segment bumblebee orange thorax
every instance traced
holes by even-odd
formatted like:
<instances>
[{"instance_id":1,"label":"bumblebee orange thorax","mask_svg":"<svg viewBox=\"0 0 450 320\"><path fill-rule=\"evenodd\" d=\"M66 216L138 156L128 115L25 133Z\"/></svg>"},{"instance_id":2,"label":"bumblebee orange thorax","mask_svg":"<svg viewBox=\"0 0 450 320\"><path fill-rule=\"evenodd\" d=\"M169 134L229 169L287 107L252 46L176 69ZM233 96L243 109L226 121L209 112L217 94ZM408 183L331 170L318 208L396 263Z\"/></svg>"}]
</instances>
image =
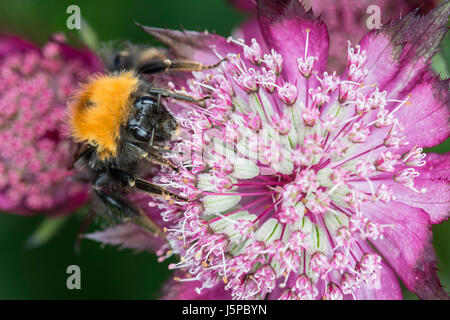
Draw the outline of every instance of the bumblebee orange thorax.
<instances>
[{"instance_id":1,"label":"bumblebee orange thorax","mask_svg":"<svg viewBox=\"0 0 450 320\"><path fill-rule=\"evenodd\" d=\"M139 81L133 72L123 72L117 75L109 76L104 75L94 77L89 80L76 95L75 99L71 105L70 114L70 125L72 132L72 136L78 141L82 141L91 144L97 148L97 152L101 159L115 156L117 152L117 143L120 137L120 126L126 124L132 105L132 100L133 94L138 88Z\"/></svg>"}]
</instances>

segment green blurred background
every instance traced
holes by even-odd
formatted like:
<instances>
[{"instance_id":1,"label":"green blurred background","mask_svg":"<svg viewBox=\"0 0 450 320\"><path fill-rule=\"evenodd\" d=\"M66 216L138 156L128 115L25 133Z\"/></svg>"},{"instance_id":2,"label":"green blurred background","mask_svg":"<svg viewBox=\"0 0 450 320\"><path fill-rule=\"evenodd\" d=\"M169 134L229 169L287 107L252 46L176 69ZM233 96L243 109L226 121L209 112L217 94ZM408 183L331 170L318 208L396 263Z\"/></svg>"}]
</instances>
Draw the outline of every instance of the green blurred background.
<instances>
[{"instance_id":1,"label":"green blurred background","mask_svg":"<svg viewBox=\"0 0 450 320\"><path fill-rule=\"evenodd\" d=\"M77 256L74 251L74 244L82 217L82 212L64 219L53 221L50 225L41 217L27 217L5 214L0 214L0 299L153 299L158 298L161 286L170 276L167 267L168 263L157 263L154 255L149 253L135 253L109 246L103 247L97 243L86 240L82 242L81 251ZM224 0L172 0L124 1L98 0L94 1L40 0L1 0L0 5L0 31L18 34L38 43L44 43L50 34L60 31L75 37L80 36L66 29L66 8L73 3L79 5L82 16L86 19L101 41L126 39L147 44L150 38L132 22L137 21L145 25L173 28L183 27L187 29L216 31L219 35L227 35L246 18L235 10ZM434 227L435 246L439 260L441 282L450 288L450 222ZM67 290L66 285L66 268L73 263L81 267L81 290ZM442 52L434 61L435 69L448 76L446 65L450 64L450 43L448 35ZM45 223L44 235L54 234L49 241L36 248L30 248L26 245L29 237ZM448 141L432 151L443 152L450 150ZM415 298L414 294L405 292L407 298ZM87 33L88 38L92 39L91 35Z\"/></svg>"}]
</instances>

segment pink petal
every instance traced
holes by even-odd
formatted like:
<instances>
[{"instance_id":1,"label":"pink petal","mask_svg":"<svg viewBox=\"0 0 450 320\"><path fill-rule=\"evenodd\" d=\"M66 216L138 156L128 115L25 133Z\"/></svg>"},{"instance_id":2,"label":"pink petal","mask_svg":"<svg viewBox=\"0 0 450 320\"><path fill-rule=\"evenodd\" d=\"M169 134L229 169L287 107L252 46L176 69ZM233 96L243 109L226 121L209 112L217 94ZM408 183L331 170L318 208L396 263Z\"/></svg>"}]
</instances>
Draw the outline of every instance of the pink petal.
<instances>
[{"instance_id":1,"label":"pink petal","mask_svg":"<svg viewBox=\"0 0 450 320\"><path fill-rule=\"evenodd\" d=\"M394 114L405 130L402 133L410 144L407 146L410 148L415 145L425 148L434 146L443 142L450 134L450 128L448 121L450 114L450 94L449 90L450 86L450 80L443 81L436 78L428 72L421 80L421 82L410 91L410 99L411 105L405 105Z\"/></svg>"},{"instance_id":2,"label":"pink petal","mask_svg":"<svg viewBox=\"0 0 450 320\"><path fill-rule=\"evenodd\" d=\"M414 185L419 191L423 188L427 189L427 193L418 193L395 182L391 179L380 180L376 183L384 183L392 188L393 193L396 195L396 201L406 204L412 207L420 208L429 214L430 218L432 224L436 224L448 219L450 212L450 189L449 185L450 175L450 154L428 154L426 158L427 162L425 166L416 169L421 175L414 180Z\"/></svg>"},{"instance_id":3,"label":"pink petal","mask_svg":"<svg viewBox=\"0 0 450 320\"><path fill-rule=\"evenodd\" d=\"M28 215L33 213L32 211L24 207L17 207L17 202L13 201L8 197L4 194L0 194L0 206L1 210L6 212L10 212L14 211L18 214Z\"/></svg>"},{"instance_id":4,"label":"pink petal","mask_svg":"<svg viewBox=\"0 0 450 320\"><path fill-rule=\"evenodd\" d=\"M401 96L401 91L407 91L419 82L429 63L429 59L435 54L447 30L446 25L450 9L450 2L445 2L424 16L414 13L410 13L401 19L387 25L378 31L376 30L368 33L360 42L361 48L367 52L367 60L366 67L369 72L367 79L367 83L378 83L381 89L386 90L391 94L395 96Z\"/></svg>"},{"instance_id":5,"label":"pink petal","mask_svg":"<svg viewBox=\"0 0 450 320\"><path fill-rule=\"evenodd\" d=\"M425 166L416 169L421 175L415 179L415 185L418 189L427 188L427 192L424 194L417 195L417 192L414 196L410 191L404 199L404 194L398 196L399 200L413 206L420 207L428 213L433 224L438 223L445 219L448 219L450 212L450 154L436 154L432 153L427 155L426 160L427 162Z\"/></svg>"},{"instance_id":6,"label":"pink petal","mask_svg":"<svg viewBox=\"0 0 450 320\"><path fill-rule=\"evenodd\" d=\"M363 206L362 210L366 216L376 222L392 226L385 229L383 240L372 240L371 242L382 255L384 259L396 273L408 289L417 294L420 299L448 299L448 296L441 286L436 271L436 259L432 243L432 234L430 228L430 218L424 211L418 208L414 208L398 202L391 202L387 205L380 202L368 203Z\"/></svg>"},{"instance_id":7,"label":"pink petal","mask_svg":"<svg viewBox=\"0 0 450 320\"><path fill-rule=\"evenodd\" d=\"M304 57L306 41L307 29L310 30L309 37L308 52L308 56L316 56L318 60L315 65L315 70L321 73L326 69L328 51L329 37L326 26L320 19L315 19L312 11L306 11L299 1L295 0L282 0L278 1L266 0L259 0L257 3L259 25L268 47L274 49L283 56L283 69L282 73L286 81L293 83L297 83L300 88L305 88L305 80L300 74L297 67L297 58ZM315 81L314 76L309 79Z\"/></svg>"},{"instance_id":8,"label":"pink petal","mask_svg":"<svg viewBox=\"0 0 450 320\"><path fill-rule=\"evenodd\" d=\"M195 290L196 287L201 287L202 283L199 281L176 281L172 278L164 285L161 300L231 300L230 291L226 291L222 282L213 287L209 289L203 289L199 295ZM179 271L175 271L174 276L183 279L187 278L185 273Z\"/></svg>"},{"instance_id":9,"label":"pink petal","mask_svg":"<svg viewBox=\"0 0 450 320\"><path fill-rule=\"evenodd\" d=\"M139 251L145 251L156 252L164 244L164 240L149 233L140 227L132 223L126 223L124 224L116 225L107 229L84 235L86 238L106 244L113 245L119 245L123 249L131 249Z\"/></svg>"},{"instance_id":10,"label":"pink petal","mask_svg":"<svg viewBox=\"0 0 450 320\"><path fill-rule=\"evenodd\" d=\"M266 41L262 33L258 22L256 18L251 18L243 24L233 32L233 37L237 39L245 39L246 43L250 43L251 39L253 38L260 44L261 50L264 54L269 53L271 48L267 47Z\"/></svg>"},{"instance_id":11,"label":"pink petal","mask_svg":"<svg viewBox=\"0 0 450 320\"><path fill-rule=\"evenodd\" d=\"M81 207L81 206L89 201L91 197L87 186L83 186L82 190L69 198L67 196L64 192L55 192L54 196L55 200L55 206L52 207L51 210L46 211L46 215L53 216L58 216L73 213L76 209ZM64 191L63 189L60 191Z\"/></svg>"},{"instance_id":12,"label":"pink petal","mask_svg":"<svg viewBox=\"0 0 450 320\"><path fill-rule=\"evenodd\" d=\"M373 286L362 286L355 294L356 300L402 300L403 298L402 291L398 280L395 274L389 266L383 260L382 264L382 268L380 272L379 279ZM363 241L359 241L359 247L363 248L365 253L370 253L374 252L367 242Z\"/></svg>"},{"instance_id":13,"label":"pink petal","mask_svg":"<svg viewBox=\"0 0 450 320\"><path fill-rule=\"evenodd\" d=\"M169 227L170 224L164 221L161 216L161 210L156 206L149 206L149 203L152 203L156 200L148 194L141 192L131 192L126 198L130 203L144 211L148 218L161 229L165 227ZM144 178L148 181L151 181L154 176L152 175L148 175Z\"/></svg>"},{"instance_id":14,"label":"pink petal","mask_svg":"<svg viewBox=\"0 0 450 320\"><path fill-rule=\"evenodd\" d=\"M35 50L39 50L39 48L33 44L24 40L24 39L18 37L13 35L0 35L0 59L4 56L12 53L18 51Z\"/></svg>"},{"instance_id":15,"label":"pink petal","mask_svg":"<svg viewBox=\"0 0 450 320\"><path fill-rule=\"evenodd\" d=\"M102 62L96 54L86 48L81 49L77 49L67 44L63 43L59 43L63 57L67 60L74 59L78 59L86 65L88 65L95 71L101 72L104 68Z\"/></svg>"},{"instance_id":16,"label":"pink petal","mask_svg":"<svg viewBox=\"0 0 450 320\"><path fill-rule=\"evenodd\" d=\"M200 62L204 64L215 64L220 60L214 53L212 49L214 46L221 53L225 54L229 52L239 52L242 50L232 43L228 43L226 39L218 35L209 33L207 31L203 32L171 30L144 26L141 25L141 28L172 49L177 57Z\"/></svg>"},{"instance_id":17,"label":"pink petal","mask_svg":"<svg viewBox=\"0 0 450 320\"><path fill-rule=\"evenodd\" d=\"M252 12L256 11L256 9L255 0L229 0L230 3L238 9L239 9L243 11L251 13Z\"/></svg>"},{"instance_id":18,"label":"pink petal","mask_svg":"<svg viewBox=\"0 0 450 320\"><path fill-rule=\"evenodd\" d=\"M414 181L414 187L420 191L423 187L428 190L424 193L416 192L400 184L393 181L392 177L383 178L372 181L373 188L376 190L383 184L389 187L396 198L396 202L402 203L412 207L419 208L425 211L429 215L431 224L437 224L449 218L450 208L449 167L450 159L450 155L429 154L426 159L428 164L421 168L414 168L421 174ZM352 185L356 187L361 191L371 193L371 187L366 183L353 183Z\"/></svg>"}]
</instances>

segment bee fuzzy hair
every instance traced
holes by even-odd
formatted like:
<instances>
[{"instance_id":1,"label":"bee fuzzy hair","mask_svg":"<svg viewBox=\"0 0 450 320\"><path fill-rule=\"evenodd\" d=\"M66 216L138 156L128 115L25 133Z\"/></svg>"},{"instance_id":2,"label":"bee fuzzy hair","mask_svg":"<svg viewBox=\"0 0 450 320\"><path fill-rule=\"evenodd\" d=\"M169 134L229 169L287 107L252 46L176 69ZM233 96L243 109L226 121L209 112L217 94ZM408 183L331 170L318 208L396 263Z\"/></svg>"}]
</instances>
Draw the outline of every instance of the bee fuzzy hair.
<instances>
[{"instance_id":1,"label":"bee fuzzy hair","mask_svg":"<svg viewBox=\"0 0 450 320\"><path fill-rule=\"evenodd\" d=\"M138 63L138 47L126 41L124 42L119 42L110 42L103 44L100 48L98 53L102 60L104 65L105 69L111 72L127 70L132 70L134 66ZM126 61L122 61L121 56L125 56L127 57Z\"/></svg>"},{"instance_id":2,"label":"bee fuzzy hair","mask_svg":"<svg viewBox=\"0 0 450 320\"><path fill-rule=\"evenodd\" d=\"M141 64L145 63L148 58L153 59L157 58L162 59L166 59L167 50L163 48L151 47L145 45L133 44L127 40L123 42L110 42L102 45L99 52L105 67L109 72L113 72L129 70L137 70Z\"/></svg>"},{"instance_id":3,"label":"bee fuzzy hair","mask_svg":"<svg viewBox=\"0 0 450 320\"><path fill-rule=\"evenodd\" d=\"M102 160L106 158L116 156L118 145L120 138L120 127L126 124L132 106L134 93L138 90L139 84L139 80L134 72L128 71L119 73L112 75L97 75L90 78L81 88L76 94L70 104L69 123L73 138L79 142L84 142L96 147L98 155Z\"/></svg>"}]
</instances>

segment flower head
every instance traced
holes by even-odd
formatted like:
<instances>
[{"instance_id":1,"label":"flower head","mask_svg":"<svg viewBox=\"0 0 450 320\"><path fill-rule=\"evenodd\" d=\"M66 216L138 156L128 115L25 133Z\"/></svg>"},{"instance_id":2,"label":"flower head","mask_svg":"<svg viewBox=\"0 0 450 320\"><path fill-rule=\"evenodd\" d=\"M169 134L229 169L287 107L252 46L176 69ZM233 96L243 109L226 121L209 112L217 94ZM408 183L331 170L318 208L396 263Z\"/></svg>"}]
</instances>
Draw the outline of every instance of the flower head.
<instances>
[{"instance_id":1,"label":"flower head","mask_svg":"<svg viewBox=\"0 0 450 320\"><path fill-rule=\"evenodd\" d=\"M345 73L325 72L329 39L326 27L295 0L259 0L258 4L258 25L240 31L243 39L223 38L213 34L143 27L151 34L169 46L175 53L207 65L226 59L219 68L193 73L190 79L177 79L180 86L170 85L173 89L198 98L209 97L203 107L173 100L171 105L182 128L180 139L172 142L170 157L181 169L177 173L164 170L154 179L187 198L188 202L157 202L167 242L158 252L161 261L175 254L181 258L170 266L177 275L165 291L168 298L216 297L243 299L401 299L401 291L397 278L422 298L447 298L436 275L434 254L431 243L430 225L448 218L450 197L448 187L449 156L425 155L422 149L443 142L449 135L448 118L449 82L436 79L428 70L428 62L445 33L450 4L443 4L427 16L409 15L379 31L370 33L357 45L348 45Z\"/></svg>"},{"instance_id":2,"label":"flower head","mask_svg":"<svg viewBox=\"0 0 450 320\"><path fill-rule=\"evenodd\" d=\"M69 137L65 122L66 102L79 82L92 72L99 70L100 62L90 53L76 50L65 44L63 35L57 35L41 49L14 36L1 36L0 41L0 111L0 208L9 212L28 214L41 211L58 214L71 211L84 203L87 198L87 187L75 182L70 182L69 177L74 173L69 168L73 159L74 149Z\"/></svg>"}]
</instances>

